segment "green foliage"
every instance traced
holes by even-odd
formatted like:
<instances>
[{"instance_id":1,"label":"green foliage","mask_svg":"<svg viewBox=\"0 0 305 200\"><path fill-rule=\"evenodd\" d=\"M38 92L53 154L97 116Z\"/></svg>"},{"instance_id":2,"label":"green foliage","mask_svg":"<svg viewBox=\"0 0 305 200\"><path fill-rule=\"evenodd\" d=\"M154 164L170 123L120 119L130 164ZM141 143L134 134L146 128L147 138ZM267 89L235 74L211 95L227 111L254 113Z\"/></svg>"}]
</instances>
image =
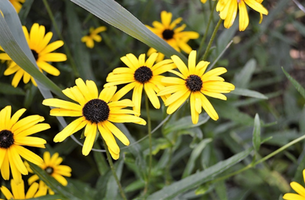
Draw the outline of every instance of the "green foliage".
<instances>
[{"instance_id":1,"label":"green foliage","mask_svg":"<svg viewBox=\"0 0 305 200\"><path fill-rule=\"evenodd\" d=\"M40 1L26 0L18 16L8 1L0 0L0 7L5 17L0 16L0 45L9 56L23 69L38 81L38 89L31 84L20 84L16 89L11 84L12 76L3 75L8 63L0 62L0 110L7 105L12 105L14 111L23 107L27 109L26 115L39 114L51 125L51 129L37 135L47 140L46 151L57 152L64 159L63 164L72 167L72 177L68 178L68 185L64 186L36 165L29 163L32 169L56 194L32 199L40 200L57 199L83 199L94 200L123 199L118 181L127 199L149 199L240 200L251 199L256 200L281 199L284 194L291 191L289 183L294 180L303 185L303 176L302 172L305 168L304 138L305 128L305 84L304 13L291 1L282 0L262 3L270 12L259 25L259 13L249 12L250 22L249 27L243 32L238 31L238 18L229 29L224 28L222 22L210 49L206 49L219 18L219 13L212 9L217 1L208 0L204 5L199 0L185 1L162 0L158 1L150 0L46 0ZM86 157L81 154L81 145L84 141L83 129L61 143L53 143L54 136L75 118L50 117L50 108L41 104L43 99L53 97L67 99L62 93L62 89L74 86L76 78L80 77L86 80L94 80L100 92L108 75L114 68L125 66L119 58L131 52L137 56L148 51L151 46L166 55L166 59L177 54L186 64L188 55L183 52L178 52L165 41L154 34L145 26L159 20L162 9L173 13L172 20L182 16L182 21L178 26L186 24L185 31L196 31L201 35L198 39L187 41L192 48L199 51L198 58L202 58L205 53L210 63L207 70L221 66L228 70L222 77L235 85L235 90L226 95L227 101L207 97L219 115L219 120L213 121L203 110L197 124L192 124L189 99L172 116L166 113L166 107L162 101L159 111L149 104L149 113L144 110L144 97L142 104L141 117L146 120L150 117L152 127L129 124L115 124L129 139L131 145L125 146L117 140L121 150L120 158L111 166L105 152L105 147L100 136L95 142L93 151ZM62 72L57 78L40 72L24 37L21 26L31 27L33 23L43 24L46 28L46 32L53 31L52 41L63 40L65 46L55 51L65 53L68 59L65 63L50 63ZM107 30L99 34L102 38L102 42L95 42L94 48L90 49L81 41L82 36L88 34L90 27L106 26ZM44 152L33 148L35 153L41 156ZM9 181L1 181L1 185L9 186ZM133 94L129 93L124 98L131 98ZM148 132L152 132L150 142ZM210 27L205 31L210 20ZM23 176L25 183L28 176ZM0 199L5 197L0 192ZM171 76L169 72L163 76Z\"/></svg>"}]
</instances>

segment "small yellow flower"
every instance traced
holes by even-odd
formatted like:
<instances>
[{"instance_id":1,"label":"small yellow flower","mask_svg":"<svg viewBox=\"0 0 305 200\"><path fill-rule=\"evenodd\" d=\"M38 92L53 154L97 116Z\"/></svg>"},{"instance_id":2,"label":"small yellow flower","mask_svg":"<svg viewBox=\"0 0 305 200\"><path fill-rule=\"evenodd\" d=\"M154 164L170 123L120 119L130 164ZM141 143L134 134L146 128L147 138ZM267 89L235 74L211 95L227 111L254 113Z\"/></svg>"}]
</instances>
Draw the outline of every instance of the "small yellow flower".
<instances>
[{"instance_id":1,"label":"small yellow flower","mask_svg":"<svg viewBox=\"0 0 305 200\"><path fill-rule=\"evenodd\" d=\"M64 176L66 177L70 177L72 169L68 166L64 165L60 165L63 160L59 155L60 154L56 153L51 156L50 153L51 152L46 151L43 155L43 163L40 165L38 166L42 169L46 171L45 172L54 178L60 183L64 186L66 186L68 183ZM31 184L36 181L39 180L39 176L37 175L33 175L28 179L28 183ZM27 165L29 172L33 173L33 172L29 166L28 163L24 163ZM50 194L54 194L54 193L49 187L49 192Z\"/></svg>"},{"instance_id":2,"label":"small yellow flower","mask_svg":"<svg viewBox=\"0 0 305 200\"><path fill-rule=\"evenodd\" d=\"M105 26L101 26L95 29L92 27L90 28L89 33L88 35L82 37L81 40L83 42L85 42L87 47L89 48L93 48L94 46L94 41L99 42L103 41L102 40L102 37L99 35L97 35L101 32L103 32L107 29L106 28Z\"/></svg>"},{"instance_id":3,"label":"small yellow flower","mask_svg":"<svg viewBox=\"0 0 305 200\"><path fill-rule=\"evenodd\" d=\"M262 1L264 0L219 0L216 7L216 11L221 12L219 13L220 17L220 18L224 20L224 27L226 28L230 28L233 24L235 20L237 13L238 9L239 11L239 29L240 31L244 31L247 27L249 23L249 18L246 4L254 10L260 13L260 18L261 16L260 24L262 20L262 15L268 15L268 11L264 6L263 8Z\"/></svg>"},{"instance_id":4,"label":"small yellow flower","mask_svg":"<svg viewBox=\"0 0 305 200\"><path fill-rule=\"evenodd\" d=\"M215 68L205 73L209 62L201 61L196 65L196 51L192 51L189 56L188 63L188 68L179 57L175 55L171 57L180 72L170 70L180 78L174 77L166 77L162 79L162 83L169 84L157 94L160 95L172 95L165 100L165 106L168 106L167 111L168 114L171 114L175 111L190 97L190 101L191 115L193 124L198 124L199 115L202 111L202 107L213 120L217 120L219 118L217 113L212 105L206 97L207 96L224 100L227 100L226 96L220 93L228 93L236 88L234 86L232 83L224 82L224 79L218 76L228 71L222 67Z\"/></svg>"},{"instance_id":5,"label":"small yellow flower","mask_svg":"<svg viewBox=\"0 0 305 200\"><path fill-rule=\"evenodd\" d=\"M23 180L16 182L13 178L11 181L11 187L12 193L4 186L0 187L1 191L6 198L7 200L12 199L29 199L38 197L45 196L47 192L47 188L46 185L35 183L31 184L27 192L25 194L24 182Z\"/></svg>"},{"instance_id":6,"label":"small yellow flower","mask_svg":"<svg viewBox=\"0 0 305 200\"><path fill-rule=\"evenodd\" d=\"M286 193L283 197L283 199L288 200L305 200L305 188L303 186L296 182L291 182L290 185L292 189L298 193L299 194L291 193ZM303 171L303 177L305 183L305 168Z\"/></svg>"},{"instance_id":7,"label":"small yellow flower","mask_svg":"<svg viewBox=\"0 0 305 200\"><path fill-rule=\"evenodd\" d=\"M152 22L153 27L147 26L145 26L151 30L151 31L164 40L177 51L180 52L181 50L188 54L190 53L192 49L187 43L190 39L196 39L200 36L197 32L191 31L183 31L186 27L185 23L179 27L175 28L182 20L182 18L180 17L171 22L172 18L172 13L164 11L162 11L161 14L161 23L157 21ZM149 55L157 51L151 47L148 52L148 56ZM160 61L164 59L164 54L160 54L157 61Z\"/></svg>"},{"instance_id":8,"label":"small yellow flower","mask_svg":"<svg viewBox=\"0 0 305 200\"><path fill-rule=\"evenodd\" d=\"M34 23L29 33L25 26L22 27L26 39L34 57L36 61L38 67L41 72L44 71L57 77L61 72L53 66L47 62L57 62L66 61L67 59L66 55L62 53L52 53L52 52L65 44L60 40L56 41L49 44L50 41L54 33L49 32L45 35L45 26ZM8 54L4 53L0 53L0 60L8 60L8 67L3 74L7 76L15 73L14 77L11 84L16 88L18 84L23 76L23 82L28 83L30 79L35 86L36 83L33 77L25 71L19 66L10 58ZM4 50L0 47L2 51Z\"/></svg>"},{"instance_id":9,"label":"small yellow flower","mask_svg":"<svg viewBox=\"0 0 305 200\"><path fill-rule=\"evenodd\" d=\"M129 99L119 100L112 100L116 90L115 86L104 88L99 95L95 82L88 80L85 82L80 78L75 81L76 86L63 90L63 93L68 97L78 103L72 103L72 102L54 98L44 100L43 105L54 107L50 112L50 115L55 116L62 116L79 117L64 128L64 129L55 136L54 142L61 142L74 133L85 127L84 134L86 138L82 150L83 155L88 155L91 150L96 138L97 129L106 143L114 160L119 158L120 149L113 135L114 135L125 145L129 145L129 139L112 123L124 123L129 122L144 125L147 123L141 118L134 116L135 112L124 108L135 106Z\"/></svg>"},{"instance_id":10,"label":"small yellow flower","mask_svg":"<svg viewBox=\"0 0 305 200\"><path fill-rule=\"evenodd\" d=\"M11 118L11 106L7 106L0 111L0 168L2 176L5 180L9 180L11 170L13 177L16 182L21 181L21 174L25 175L29 174L21 158L22 157L27 160L39 166L43 161L40 157L31 151L22 146L29 146L34 147L45 148L46 141L41 138L29 136L38 132L43 131L50 128L49 124L43 123L38 123L44 121L44 118L38 115L34 115L28 116L20 120L19 119L26 110L25 108L18 110Z\"/></svg>"},{"instance_id":11,"label":"small yellow flower","mask_svg":"<svg viewBox=\"0 0 305 200\"><path fill-rule=\"evenodd\" d=\"M21 9L22 7L22 4L20 4L25 2L25 0L9 0L16 10L16 11L18 14Z\"/></svg>"},{"instance_id":12,"label":"small yellow flower","mask_svg":"<svg viewBox=\"0 0 305 200\"><path fill-rule=\"evenodd\" d=\"M154 64L157 58L158 53L154 53L149 56L147 60L145 60L145 54L141 54L138 59L135 55L130 53L125 56L121 57L122 62L123 62L129 67L120 67L113 70L108 76L106 80L108 83L105 84L104 87L120 85L121 84L127 84L114 95L113 99L117 100L133 89L132 100L134 104L134 110L137 116L140 115L142 94L143 88L146 93L150 101L155 108L158 109L160 108L160 102L156 93L158 93L164 86L161 81L163 77L161 74L176 67L175 66L170 59L164 60L155 64Z\"/></svg>"},{"instance_id":13,"label":"small yellow flower","mask_svg":"<svg viewBox=\"0 0 305 200\"><path fill-rule=\"evenodd\" d=\"M202 3L206 3L207 0L201 0Z\"/></svg>"}]
</instances>

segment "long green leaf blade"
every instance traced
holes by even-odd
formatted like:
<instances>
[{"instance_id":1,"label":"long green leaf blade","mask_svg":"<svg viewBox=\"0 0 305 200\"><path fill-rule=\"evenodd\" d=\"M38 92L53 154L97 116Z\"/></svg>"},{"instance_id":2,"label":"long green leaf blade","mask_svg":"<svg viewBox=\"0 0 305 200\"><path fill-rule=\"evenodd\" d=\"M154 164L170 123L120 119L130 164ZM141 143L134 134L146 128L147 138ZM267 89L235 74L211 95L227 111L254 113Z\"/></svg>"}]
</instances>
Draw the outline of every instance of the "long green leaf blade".
<instances>
[{"instance_id":1,"label":"long green leaf blade","mask_svg":"<svg viewBox=\"0 0 305 200\"><path fill-rule=\"evenodd\" d=\"M2 12L4 16L0 15L0 45L9 56L23 69L33 77L34 77L38 85L41 83L52 91L59 96L63 97L63 95L60 88L49 79L43 74L39 71L34 58L29 48L22 30L20 21L18 16L13 7L9 1L0 1L0 7Z\"/></svg>"},{"instance_id":2,"label":"long green leaf blade","mask_svg":"<svg viewBox=\"0 0 305 200\"><path fill-rule=\"evenodd\" d=\"M148 196L147 200L154 200L158 199L159 200L172 199L176 196L181 194L206 182L210 180L216 176L217 175L239 162L248 156L252 149L248 149L229 158L229 159L219 162L216 164L210 167L205 170L187 177L181 180L170 185L165 187L149 196Z\"/></svg>"},{"instance_id":3,"label":"long green leaf blade","mask_svg":"<svg viewBox=\"0 0 305 200\"><path fill-rule=\"evenodd\" d=\"M129 35L151 47L155 48L155 49L169 57L173 55L178 55L186 64L186 58L182 54L178 52L169 45L162 39L153 33L142 23L128 11L115 1L113 0L70 0L74 3L78 5L91 13L109 24L121 30Z\"/></svg>"},{"instance_id":4,"label":"long green leaf blade","mask_svg":"<svg viewBox=\"0 0 305 200\"><path fill-rule=\"evenodd\" d=\"M305 97L305 90L298 81L297 81L285 71L285 70L282 66L282 69L285 75L297 90L302 96L304 99Z\"/></svg>"}]
</instances>

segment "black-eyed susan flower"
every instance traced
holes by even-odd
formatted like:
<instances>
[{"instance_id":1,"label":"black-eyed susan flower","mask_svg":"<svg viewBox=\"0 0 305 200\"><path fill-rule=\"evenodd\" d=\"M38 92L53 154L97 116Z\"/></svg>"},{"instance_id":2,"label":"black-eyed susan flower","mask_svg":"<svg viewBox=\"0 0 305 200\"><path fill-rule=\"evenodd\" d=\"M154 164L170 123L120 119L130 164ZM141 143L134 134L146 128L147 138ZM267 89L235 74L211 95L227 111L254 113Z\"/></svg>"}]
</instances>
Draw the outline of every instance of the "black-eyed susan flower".
<instances>
[{"instance_id":1,"label":"black-eyed susan flower","mask_svg":"<svg viewBox=\"0 0 305 200\"><path fill-rule=\"evenodd\" d=\"M165 100L165 105L168 106L167 111L168 114L171 114L175 111L190 97L190 101L191 115L193 124L197 123L199 118L199 114L202 113L202 107L213 120L217 120L219 118L217 113L212 105L206 97L207 96L224 100L227 100L226 96L220 93L228 93L236 88L234 86L232 83L224 82L224 79L218 76L228 71L222 67L215 68L205 73L209 62L201 61L196 65L196 51L192 51L189 56L188 63L188 68L179 57L175 55L171 57L180 72L172 70L170 71L180 77L166 77L162 79L162 83L169 84L157 94L160 95L171 95Z\"/></svg>"},{"instance_id":2,"label":"black-eyed susan flower","mask_svg":"<svg viewBox=\"0 0 305 200\"><path fill-rule=\"evenodd\" d=\"M19 13L19 11L20 11L22 7L22 3L26 2L24 1L26 0L9 0L16 10L17 13Z\"/></svg>"},{"instance_id":3,"label":"black-eyed susan flower","mask_svg":"<svg viewBox=\"0 0 305 200\"><path fill-rule=\"evenodd\" d=\"M300 184L296 182L291 182L290 185L293 190L299 194L291 193L286 193L283 197L283 199L288 200L305 200L305 188ZM305 184L305 168L303 171L303 176L304 182Z\"/></svg>"},{"instance_id":4,"label":"black-eyed susan flower","mask_svg":"<svg viewBox=\"0 0 305 200\"><path fill-rule=\"evenodd\" d=\"M46 151L43 155L43 163L42 163L38 166L45 171L48 174L53 177L60 183L64 186L66 186L68 183L66 179L63 177L70 177L72 169L69 166L65 165L59 165L61 164L63 160L59 155L60 154L56 153L51 156L50 153L51 152ZM32 185L35 181L39 180L39 176L35 174L28 179L28 183ZM24 163L27 165L29 172L33 173L28 164L29 163ZM54 193L49 187L49 192L50 194L54 194Z\"/></svg>"},{"instance_id":5,"label":"black-eyed susan flower","mask_svg":"<svg viewBox=\"0 0 305 200\"><path fill-rule=\"evenodd\" d=\"M57 62L66 61L67 59L66 55L62 53L56 53L52 52L65 44L60 40L56 41L49 44L50 41L54 33L50 32L45 35L45 26L34 23L29 33L25 26L22 27L26 39L36 61L38 67L41 72L44 71L52 75L57 76L61 73L59 70L47 62ZM22 77L24 83L28 83L30 79L35 86L36 83L33 77L25 71L19 66L10 58L8 54L4 53L0 53L0 60L5 60L9 61L8 63L8 67L3 74L7 76L15 73L15 74L12 80L12 85L16 88Z\"/></svg>"},{"instance_id":6,"label":"black-eyed susan flower","mask_svg":"<svg viewBox=\"0 0 305 200\"><path fill-rule=\"evenodd\" d=\"M56 107L50 111L50 115L55 116L62 116L79 117L64 128L64 129L55 136L54 142L61 142L74 133L85 127L84 134L86 138L82 150L83 155L88 155L91 150L96 137L97 129L99 131L107 146L113 158L118 160L119 156L120 150L113 135L114 135L125 145L129 145L129 139L112 123L121 123L130 122L144 125L147 123L141 118L134 116L135 112L125 108L128 107L133 107L134 105L131 100L126 99L122 100L112 100L116 90L115 86L104 88L99 95L95 82L88 80L85 82L80 78L75 81L76 86L63 90L63 92L67 97L79 103L76 103L54 98L44 100L43 105L54 107Z\"/></svg>"},{"instance_id":7,"label":"black-eyed susan flower","mask_svg":"<svg viewBox=\"0 0 305 200\"><path fill-rule=\"evenodd\" d=\"M172 13L164 11L162 11L161 14L161 23L157 21L152 22L153 27L147 26L151 31L164 40L177 51L180 52L181 50L188 54L191 52L192 48L187 44L190 39L196 39L200 36L197 32L191 31L183 31L186 27L186 25L184 24L176 28L176 27L182 20L182 18L180 17L171 22L172 18ZM157 51L151 47L148 52L148 56L155 52ZM158 61L163 60L164 56L163 54L159 54Z\"/></svg>"},{"instance_id":8,"label":"black-eyed susan flower","mask_svg":"<svg viewBox=\"0 0 305 200\"><path fill-rule=\"evenodd\" d=\"M101 32L103 32L107 29L106 28L105 26L101 26L95 29L92 27L90 28L89 33L88 35L82 37L81 40L83 42L87 44L85 45L89 48L93 48L94 46L94 41L99 42L103 41L102 40L102 37L99 35L97 35Z\"/></svg>"},{"instance_id":9,"label":"black-eyed susan flower","mask_svg":"<svg viewBox=\"0 0 305 200\"><path fill-rule=\"evenodd\" d=\"M27 110L23 108L19 110L11 117L11 106L7 106L0 111L0 166L2 177L6 180L8 180L10 176L10 169L13 177L17 182L21 180L21 174L26 175L29 173L23 162L21 158L22 157L26 160L35 164L39 165L43 162L42 158L37 155L31 151L22 146L29 146L34 147L45 148L46 141L43 138L29 136L36 133L51 128L47 123L38 123L44 121L44 118L38 115L31 115L19 120L20 116Z\"/></svg>"},{"instance_id":10,"label":"black-eyed susan flower","mask_svg":"<svg viewBox=\"0 0 305 200\"><path fill-rule=\"evenodd\" d=\"M160 108L160 102L157 94L165 85L160 81L163 77L161 74L174 68L175 66L170 59L164 60L155 64L154 64L157 58L158 53L154 53L149 56L147 60L145 60L145 54L141 54L138 59L135 55L130 53L125 56L121 57L122 62L123 62L129 67L120 67L113 70L108 76L106 80L108 83L103 86L106 87L123 84L128 84L121 89L113 96L114 100L119 99L131 90L133 89L132 100L134 103L134 110L138 116L140 115L142 94L143 88L150 101L155 108L158 109Z\"/></svg>"},{"instance_id":11,"label":"black-eyed susan flower","mask_svg":"<svg viewBox=\"0 0 305 200\"><path fill-rule=\"evenodd\" d=\"M262 0L219 0L215 9L219 12L220 18L224 20L224 27L226 28L230 28L233 24L235 20L237 13L238 9L239 11L239 29L240 31L244 31L247 27L249 23L249 18L246 4L254 10L260 13L260 18L261 16L260 22L261 24L262 19L262 15L268 15L268 11L262 4Z\"/></svg>"},{"instance_id":12,"label":"black-eyed susan flower","mask_svg":"<svg viewBox=\"0 0 305 200\"><path fill-rule=\"evenodd\" d=\"M27 199L34 198L38 197L45 196L47 192L47 188L46 185L35 183L31 184L27 192L25 193L24 181L23 180L16 182L13 178L11 181L11 188L12 192L10 192L10 190L4 186L0 187L1 191L7 200L12 199Z\"/></svg>"}]
</instances>

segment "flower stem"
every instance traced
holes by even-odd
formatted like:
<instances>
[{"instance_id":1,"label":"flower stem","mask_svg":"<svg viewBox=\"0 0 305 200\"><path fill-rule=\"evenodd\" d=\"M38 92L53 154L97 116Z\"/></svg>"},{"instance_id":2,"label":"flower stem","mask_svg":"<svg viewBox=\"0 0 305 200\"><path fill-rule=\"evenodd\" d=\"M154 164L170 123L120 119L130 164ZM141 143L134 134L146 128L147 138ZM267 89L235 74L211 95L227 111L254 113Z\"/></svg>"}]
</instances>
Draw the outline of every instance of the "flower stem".
<instances>
[{"instance_id":1,"label":"flower stem","mask_svg":"<svg viewBox=\"0 0 305 200\"><path fill-rule=\"evenodd\" d=\"M144 194L146 194L148 190L151 173L152 163L152 144L151 127L151 121L149 111L149 102L148 97L149 96L145 95L145 102L147 118L148 131L149 141L149 163L147 179L144 191Z\"/></svg>"},{"instance_id":2,"label":"flower stem","mask_svg":"<svg viewBox=\"0 0 305 200\"><path fill-rule=\"evenodd\" d=\"M259 164L265 161L279 153L283 151L289 147L299 142L300 141L305 139L305 135L299 137L285 145L281 147L275 151L271 153L266 156L255 162L253 162L245 167L241 169L230 174L226 175L222 177L220 177L212 181L212 182L216 182L219 181L224 180L238 174L251 168L254 167Z\"/></svg>"},{"instance_id":3,"label":"flower stem","mask_svg":"<svg viewBox=\"0 0 305 200\"><path fill-rule=\"evenodd\" d=\"M219 28L219 27L223 20L220 18L213 32L207 47L202 59L202 60L206 60L207 57L212 44L215 38L217 32Z\"/></svg>"},{"instance_id":4,"label":"flower stem","mask_svg":"<svg viewBox=\"0 0 305 200\"><path fill-rule=\"evenodd\" d=\"M120 182L118 177L116 173L116 171L114 167L110 153L108 148L107 145L103 139L103 143L106 151L107 159L111 169L113 175L118 186L119 190L119 191L121 195L124 200L127 200L126 196Z\"/></svg>"},{"instance_id":5,"label":"flower stem","mask_svg":"<svg viewBox=\"0 0 305 200\"><path fill-rule=\"evenodd\" d=\"M60 32L56 22L53 14L47 1L48 0L43 0L43 2L45 6L51 20L55 30L60 40L64 41L63 37ZM71 55L71 53L67 45L63 45L65 52L70 63L70 64L75 76L78 77L80 76L78 71L77 71L75 63Z\"/></svg>"},{"instance_id":6,"label":"flower stem","mask_svg":"<svg viewBox=\"0 0 305 200\"><path fill-rule=\"evenodd\" d=\"M217 1L215 1L215 2L212 9L211 10L210 16L209 17L208 24L207 24L205 32L200 44L198 51L197 57L198 59L201 54L201 52L203 47L208 34L209 28L212 21L214 12L213 11L215 10L217 3Z\"/></svg>"}]
</instances>

